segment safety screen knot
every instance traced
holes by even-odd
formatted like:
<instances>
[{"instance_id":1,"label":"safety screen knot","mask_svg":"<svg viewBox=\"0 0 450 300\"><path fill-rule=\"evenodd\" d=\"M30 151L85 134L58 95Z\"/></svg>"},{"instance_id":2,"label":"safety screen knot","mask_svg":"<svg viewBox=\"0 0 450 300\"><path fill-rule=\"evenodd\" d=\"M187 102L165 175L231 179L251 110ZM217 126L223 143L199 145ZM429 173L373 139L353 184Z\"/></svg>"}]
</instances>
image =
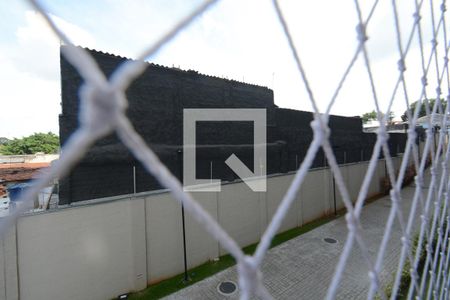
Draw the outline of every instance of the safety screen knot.
<instances>
[{"instance_id":1,"label":"safety screen knot","mask_svg":"<svg viewBox=\"0 0 450 300\"><path fill-rule=\"evenodd\" d=\"M386 130L385 126L380 126L378 130L377 131L377 135L379 140L381 144L385 144L387 141L389 137L389 135L386 131Z\"/></svg>"},{"instance_id":2,"label":"safety screen knot","mask_svg":"<svg viewBox=\"0 0 450 300\"><path fill-rule=\"evenodd\" d=\"M328 118L324 115L316 115L314 120L310 123L310 125L316 138L321 141L325 141L324 140L329 138L330 132L330 130L327 124L328 120Z\"/></svg>"},{"instance_id":3,"label":"safety screen knot","mask_svg":"<svg viewBox=\"0 0 450 300\"><path fill-rule=\"evenodd\" d=\"M238 262L237 268L240 275L239 278L239 285L241 290L251 295L257 294L257 291L262 284L262 274L260 270L259 271L259 266L254 258L250 256L245 256L242 260Z\"/></svg>"},{"instance_id":4,"label":"safety screen knot","mask_svg":"<svg viewBox=\"0 0 450 300\"><path fill-rule=\"evenodd\" d=\"M424 87L428 85L428 80L426 76L422 76L421 78L421 82Z\"/></svg>"},{"instance_id":5,"label":"safety screen knot","mask_svg":"<svg viewBox=\"0 0 450 300\"><path fill-rule=\"evenodd\" d=\"M347 226L350 232L356 233L358 224L358 219L355 215L354 212L348 212L347 214L346 212L345 218L347 222Z\"/></svg>"},{"instance_id":6,"label":"safety screen knot","mask_svg":"<svg viewBox=\"0 0 450 300\"><path fill-rule=\"evenodd\" d=\"M109 84L98 85L94 85L87 83L80 89L80 97L82 100L80 106L80 126L86 129L94 136L100 136L108 133L115 128L119 117L123 115L126 107L126 101L123 93L112 88Z\"/></svg>"},{"instance_id":7,"label":"safety screen knot","mask_svg":"<svg viewBox=\"0 0 450 300\"><path fill-rule=\"evenodd\" d=\"M366 28L365 24L361 23L356 26L357 38L358 40L361 44L366 42L368 40L368 36L366 34Z\"/></svg>"},{"instance_id":8,"label":"safety screen knot","mask_svg":"<svg viewBox=\"0 0 450 300\"><path fill-rule=\"evenodd\" d=\"M399 71L403 73L406 71L406 67L404 59L403 58L401 59L397 62L398 68Z\"/></svg>"},{"instance_id":9,"label":"safety screen knot","mask_svg":"<svg viewBox=\"0 0 450 300\"><path fill-rule=\"evenodd\" d=\"M418 12L415 12L413 15L414 23L417 25L420 21L422 17L421 16Z\"/></svg>"}]
</instances>

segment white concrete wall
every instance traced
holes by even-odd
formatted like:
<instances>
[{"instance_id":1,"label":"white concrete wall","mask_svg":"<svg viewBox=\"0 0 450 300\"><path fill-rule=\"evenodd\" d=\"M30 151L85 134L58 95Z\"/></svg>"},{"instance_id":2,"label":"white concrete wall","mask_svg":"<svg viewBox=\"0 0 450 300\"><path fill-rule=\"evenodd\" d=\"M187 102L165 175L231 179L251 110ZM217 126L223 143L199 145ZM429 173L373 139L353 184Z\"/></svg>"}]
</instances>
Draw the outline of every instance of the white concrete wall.
<instances>
[{"instance_id":1,"label":"white concrete wall","mask_svg":"<svg viewBox=\"0 0 450 300\"><path fill-rule=\"evenodd\" d=\"M243 182L232 184L227 184L222 186L222 191L218 195L218 217L219 223L226 232L242 247L258 242L265 224L261 211L264 211L263 199L259 193L254 192ZM220 247L220 255L226 254L226 251Z\"/></svg>"},{"instance_id":2,"label":"white concrete wall","mask_svg":"<svg viewBox=\"0 0 450 300\"><path fill-rule=\"evenodd\" d=\"M329 169L317 169L309 172L300 190L300 209L299 211L301 223L300 225L307 223L334 212L334 206L332 198L333 197L332 190L332 177Z\"/></svg>"},{"instance_id":3,"label":"white concrete wall","mask_svg":"<svg viewBox=\"0 0 450 300\"><path fill-rule=\"evenodd\" d=\"M0 244L0 300L15 300L19 299L18 283L17 264L16 232L15 226L13 226L6 232L5 232Z\"/></svg>"},{"instance_id":4,"label":"white concrete wall","mask_svg":"<svg viewBox=\"0 0 450 300\"><path fill-rule=\"evenodd\" d=\"M363 162L359 163L354 163L340 166L340 170L352 203L355 203L359 194L360 189L367 172L369 162ZM366 198L374 196L382 191L382 182L385 177L385 159L379 159L370 181L368 192ZM345 206L342 200L342 196L336 183L335 185L336 203L337 210L345 208ZM401 164L402 156L400 155L397 157L393 157L392 159L395 170L398 171ZM333 180L331 176L331 182L329 186L333 189ZM333 201L333 190L331 190L331 198ZM333 202L332 206L334 206Z\"/></svg>"},{"instance_id":5,"label":"white concrete wall","mask_svg":"<svg viewBox=\"0 0 450 300\"><path fill-rule=\"evenodd\" d=\"M347 166L348 173L348 177L346 182L349 190L350 197L353 203L355 203L358 197L361 186L363 182L363 180L366 174L368 165L365 163L355 163L357 164L352 164ZM372 175L371 178L375 179Z\"/></svg>"},{"instance_id":6,"label":"white concrete wall","mask_svg":"<svg viewBox=\"0 0 450 300\"><path fill-rule=\"evenodd\" d=\"M59 154L35 154L31 155L0 155L0 164L3 163L37 163L50 162L59 158Z\"/></svg>"},{"instance_id":7,"label":"white concrete wall","mask_svg":"<svg viewBox=\"0 0 450 300\"><path fill-rule=\"evenodd\" d=\"M147 286L145 255L144 203L142 199L131 201L129 199L97 205L71 208L49 213L33 215L20 218L17 225L18 265L20 288L20 299L24 300L31 299L35 300L60 299L110 299L131 290L141 290Z\"/></svg>"},{"instance_id":8,"label":"white concrete wall","mask_svg":"<svg viewBox=\"0 0 450 300\"><path fill-rule=\"evenodd\" d=\"M188 268L194 267L218 257L219 256L219 242L209 234L207 232L204 227L191 217L189 213L185 212L186 238L187 260ZM213 218L217 221L218 219L218 206L217 193L198 192L191 194Z\"/></svg>"},{"instance_id":9,"label":"white concrete wall","mask_svg":"<svg viewBox=\"0 0 450 300\"><path fill-rule=\"evenodd\" d=\"M377 163L376 171L374 172L374 176L376 176L376 179L371 181L371 183L369 189L369 197L375 195L380 192L383 188L382 182L385 176L385 161L380 159Z\"/></svg>"},{"instance_id":10,"label":"white concrete wall","mask_svg":"<svg viewBox=\"0 0 450 300\"><path fill-rule=\"evenodd\" d=\"M147 239L146 247L147 249L147 263L148 281L151 283L167 278L175 274L183 272L183 255L182 232L181 209L181 205L173 199L169 193L146 196L146 217Z\"/></svg>"},{"instance_id":11,"label":"white concrete wall","mask_svg":"<svg viewBox=\"0 0 450 300\"><path fill-rule=\"evenodd\" d=\"M32 163L47 162L51 162L55 160L59 159L59 154L36 154L34 155L26 158L25 161L27 163Z\"/></svg>"},{"instance_id":12,"label":"white concrete wall","mask_svg":"<svg viewBox=\"0 0 450 300\"><path fill-rule=\"evenodd\" d=\"M168 192L160 191L119 198L105 199L78 204L72 207L26 216L19 219L17 227L17 250L15 229L5 237L0 245L0 299L34 299L109 299L130 291L143 289L149 284L182 273L184 269L181 206ZM242 182L224 184L220 193L193 193L192 195L241 247L258 242L291 183L294 178L293 173L267 177L267 193L254 193ZM279 233L334 213L333 181L329 168L314 169L308 173L281 226ZM215 239L185 211L186 247L188 269L227 253ZM368 163L364 162L340 166L341 171L352 200L356 200ZM368 197L380 192L380 181L385 175L384 160L379 160L369 188ZM336 198L337 209L344 207L337 187ZM395 165L402 158L394 158Z\"/></svg>"},{"instance_id":13,"label":"white concrete wall","mask_svg":"<svg viewBox=\"0 0 450 300\"><path fill-rule=\"evenodd\" d=\"M295 175L287 175L285 176L279 176L268 178L267 183L267 191L265 195L267 206L266 227L268 223L267 220L271 220L288 189ZM300 194L298 191L297 196L293 202L289 211L285 217L278 232L282 232L292 228L300 226L303 222L301 217L300 200Z\"/></svg>"},{"instance_id":14,"label":"white concrete wall","mask_svg":"<svg viewBox=\"0 0 450 300\"><path fill-rule=\"evenodd\" d=\"M337 180L335 180L334 187L334 191L331 193L335 194L336 200L336 210L340 210L344 208L345 208L345 206L340 188L339 187ZM350 197L350 178L349 169L348 165L342 165L344 166L340 166L340 170L343 180L346 185L347 192ZM332 183L330 185L332 189L333 187L333 178L331 178ZM332 194L332 200L334 196ZM334 208L334 203L333 205L333 210Z\"/></svg>"},{"instance_id":15,"label":"white concrete wall","mask_svg":"<svg viewBox=\"0 0 450 300\"><path fill-rule=\"evenodd\" d=\"M168 193L151 195L146 197L147 245L147 261L148 283L154 283L184 271L183 243L182 228L182 216L181 205ZM190 215L186 210L185 213L185 223L186 241L187 263L189 269L219 256L219 245L217 241L207 233L203 226L199 225ZM197 192L191 194L213 218L217 221L217 193L201 193Z\"/></svg>"}]
</instances>

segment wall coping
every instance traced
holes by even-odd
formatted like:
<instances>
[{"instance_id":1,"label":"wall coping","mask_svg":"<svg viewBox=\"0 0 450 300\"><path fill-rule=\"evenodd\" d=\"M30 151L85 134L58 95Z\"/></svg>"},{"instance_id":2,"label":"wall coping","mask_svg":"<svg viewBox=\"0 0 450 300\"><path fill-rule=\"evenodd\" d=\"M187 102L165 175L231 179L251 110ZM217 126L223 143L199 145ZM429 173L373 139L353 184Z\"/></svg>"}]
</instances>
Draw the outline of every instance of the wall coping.
<instances>
[{"instance_id":1,"label":"wall coping","mask_svg":"<svg viewBox=\"0 0 450 300\"><path fill-rule=\"evenodd\" d=\"M134 194L126 194L108 197L87 200L75 202L71 203L72 204L61 205L57 208L43 211L33 211L27 212L21 215L21 217L24 217L49 213L57 212L62 210L79 208L94 205L107 204L112 202L121 201L142 199L146 197L156 195L170 193L169 189L161 189L155 190L142 192ZM267 178L273 178L278 177L295 175L297 171L291 171L284 173L279 173L267 175ZM222 186L227 185L241 183L244 181L240 179L233 181L222 181ZM362 161L360 162L356 162L344 164L340 164L339 166L349 166L361 164L368 164L369 161ZM329 167L320 167L316 168L313 168L308 171L311 172L330 169ZM379 161L386 161L382 157ZM398 157L404 157L401 153Z\"/></svg>"}]
</instances>

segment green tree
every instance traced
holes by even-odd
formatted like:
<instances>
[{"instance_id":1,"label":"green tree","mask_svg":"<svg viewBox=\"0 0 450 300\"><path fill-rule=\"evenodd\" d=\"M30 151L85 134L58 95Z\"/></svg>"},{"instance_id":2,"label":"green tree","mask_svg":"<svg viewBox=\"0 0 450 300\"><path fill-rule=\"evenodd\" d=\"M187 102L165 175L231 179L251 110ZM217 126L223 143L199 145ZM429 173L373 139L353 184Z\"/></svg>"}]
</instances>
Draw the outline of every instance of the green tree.
<instances>
[{"instance_id":1,"label":"green tree","mask_svg":"<svg viewBox=\"0 0 450 300\"><path fill-rule=\"evenodd\" d=\"M377 120L377 113L374 109L373 111L366 113L365 113L361 116L363 124L365 124L373 120ZM387 122L390 123L391 123L394 117L395 116L393 112L390 112L389 115ZM384 115L382 112L381 117L385 116Z\"/></svg>"},{"instance_id":2,"label":"green tree","mask_svg":"<svg viewBox=\"0 0 450 300\"><path fill-rule=\"evenodd\" d=\"M365 113L361 116L363 124L365 124L373 120L377 120L377 114L375 110L373 110L373 111Z\"/></svg>"},{"instance_id":3,"label":"green tree","mask_svg":"<svg viewBox=\"0 0 450 300\"><path fill-rule=\"evenodd\" d=\"M42 152L48 154L53 153L57 153L59 146L59 137L53 133L49 132L47 133L35 133L32 135L19 139L16 138L8 142L2 146L1 150L2 154L10 155L34 154L38 152Z\"/></svg>"},{"instance_id":4,"label":"green tree","mask_svg":"<svg viewBox=\"0 0 450 300\"><path fill-rule=\"evenodd\" d=\"M426 106L425 101L422 101L419 111L419 116L417 117L421 117L426 116ZM441 99L442 109L439 106L437 109L437 113L443 114L445 112L447 103L444 99ZM410 113L412 115L414 114L418 101L414 101L416 102L411 103L409 107ZM428 101L430 112L432 111L436 101L435 99L429 99ZM406 110L401 117L401 118L404 122L408 121L408 115Z\"/></svg>"},{"instance_id":5,"label":"green tree","mask_svg":"<svg viewBox=\"0 0 450 300\"><path fill-rule=\"evenodd\" d=\"M4 137L0 137L0 155L2 152L2 148L4 147L4 143L5 144L10 141L10 140Z\"/></svg>"}]
</instances>

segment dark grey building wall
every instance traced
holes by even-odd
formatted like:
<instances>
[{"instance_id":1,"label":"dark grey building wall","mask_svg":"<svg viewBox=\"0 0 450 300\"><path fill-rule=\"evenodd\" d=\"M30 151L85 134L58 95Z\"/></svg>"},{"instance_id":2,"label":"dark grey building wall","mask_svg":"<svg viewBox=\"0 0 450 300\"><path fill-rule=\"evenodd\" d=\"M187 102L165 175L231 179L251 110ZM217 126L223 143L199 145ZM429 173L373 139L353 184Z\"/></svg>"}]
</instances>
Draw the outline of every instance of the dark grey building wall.
<instances>
[{"instance_id":1,"label":"dark grey building wall","mask_svg":"<svg viewBox=\"0 0 450 300\"><path fill-rule=\"evenodd\" d=\"M312 138L310 123L313 117L310 112L278 108L273 101L273 91L267 88L200 74L194 71L186 71L150 64L144 74L134 81L126 92L129 103L127 114L137 131L171 171L180 178L182 173L182 158L183 108L267 108L267 168L268 174L289 172L296 169L303 159ZM60 203L67 203L129 193L133 193L133 166L136 166L136 182L137 192L157 189L161 188L154 178L148 174L113 134L97 142L78 166L74 168L68 176L60 181ZM232 181L238 178L223 162L234 152L251 170L253 166L253 124L249 122L197 122L197 178L210 178L211 166L213 178ZM354 162L369 159L377 135L363 133L361 119L357 117L330 116L331 141L339 163ZM61 55L62 105L62 114L60 118L60 138L62 145L77 127L78 101L78 90L82 81L76 70ZM89 51L108 77L118 65L127 59L95 51ZM395 155L403 150L406 137L401 134L391 135L389 142L391 154ZM318 167L326 164L322 151L318 151L313 167Z\"/></svg>"}]
</instances>

